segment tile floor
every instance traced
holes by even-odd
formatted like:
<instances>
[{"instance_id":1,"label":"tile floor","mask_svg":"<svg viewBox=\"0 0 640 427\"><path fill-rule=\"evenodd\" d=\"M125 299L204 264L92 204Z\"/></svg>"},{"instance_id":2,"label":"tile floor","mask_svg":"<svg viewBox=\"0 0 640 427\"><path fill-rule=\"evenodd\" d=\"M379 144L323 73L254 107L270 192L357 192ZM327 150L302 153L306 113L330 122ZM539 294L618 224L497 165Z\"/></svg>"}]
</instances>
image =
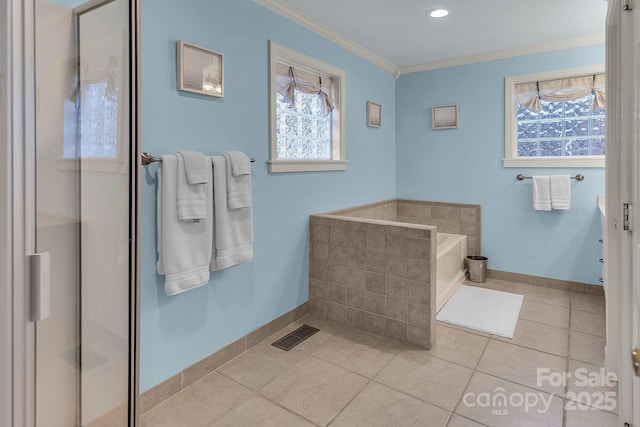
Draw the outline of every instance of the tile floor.
<instances>
[{"instance_id":1,"label":"tile floor","mask_svg":"<svg viewBox=\"0 0 640 427\"><path fill-rule=\"evenodd\" d=\"M436 347L428 351L312 317L307 317L275 334L143 415L140 424L145 427L175 426L343 426L347 427L367 426L446 426L450 427L483 426L511 426L604 427L617 425L616 388L604 386L600 369L604 358L604 297L573 293L488 278L485 287L523 294L525 298L514 338L510 340L439 323L436 329ZM271 343L304 323L318 327L322 330L288 352L272 347ZM537 368L547 369L541 374L554 373L543 378L537 374ZM567 372L570 376L566 382L562 377Z\"/></svg>"}]
</instances>

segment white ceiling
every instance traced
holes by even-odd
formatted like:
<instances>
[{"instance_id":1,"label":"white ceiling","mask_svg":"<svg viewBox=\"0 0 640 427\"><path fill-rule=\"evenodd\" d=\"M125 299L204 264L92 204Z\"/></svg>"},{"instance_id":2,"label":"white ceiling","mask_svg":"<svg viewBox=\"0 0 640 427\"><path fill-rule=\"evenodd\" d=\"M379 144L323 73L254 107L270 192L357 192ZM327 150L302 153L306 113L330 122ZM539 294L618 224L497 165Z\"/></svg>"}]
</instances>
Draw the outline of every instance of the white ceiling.
<instances>
[{"instance_id":1,"label":"white ceiling","mask_svg":"<svg viewBox=\"0 0 640 427\"><path fill-rule=\"evenodd\" d=\"M583 45L603 41L607 4L604 0L312 0L257 0L275 6L287 17L299 15L303 21L310 17L311 28L319 22L321 31L347 38L346 44L358 45L405 71L409 71L413 68L429 68L429 64L443 63L481 55L509 55L525 49L536 51L551 49L569 45ZM438 8L447 8L450 12L449 16L439 19L429 18L425 12Z\"/></svg>"}]
</instances>

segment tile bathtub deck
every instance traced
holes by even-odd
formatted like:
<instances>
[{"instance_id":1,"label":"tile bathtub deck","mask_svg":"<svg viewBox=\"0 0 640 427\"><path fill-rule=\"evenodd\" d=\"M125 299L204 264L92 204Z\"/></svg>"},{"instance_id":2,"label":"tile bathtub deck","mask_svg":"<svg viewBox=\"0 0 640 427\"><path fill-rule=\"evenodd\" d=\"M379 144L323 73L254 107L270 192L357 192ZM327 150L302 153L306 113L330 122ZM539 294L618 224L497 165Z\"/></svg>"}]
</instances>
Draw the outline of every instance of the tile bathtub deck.
<instances>
[{"instance_id":1,"label":"tile bathtub deck","mask_svg":"<svg viewBox=\"0 0 640 427\"><path fill-rule=\"evenodd\" d=\"M598 296L578 294L489 278L484 287L523 294L525 298L514 337L510 340L440 323L436 327L436 347L428 351L317 318L306 317L275 334L141 416L141 425L145 427L175 426L385 426L508 426L519 425L573 427L617 426L617 408L596 407L603 396L617 396L615 387L586 386L576 381L576 371L598 378L604 357L604 298ZM317 327L322 330L288 352L270 346L272 342L304 323ZM568 382L538 381L537 368L547 368L551 372L572 373ZM495 391L510 398L514 405L487 408L482 399ZM538 400L538 405L528 410L517 401L521 397Z\"/></svg>"}]
</instances>

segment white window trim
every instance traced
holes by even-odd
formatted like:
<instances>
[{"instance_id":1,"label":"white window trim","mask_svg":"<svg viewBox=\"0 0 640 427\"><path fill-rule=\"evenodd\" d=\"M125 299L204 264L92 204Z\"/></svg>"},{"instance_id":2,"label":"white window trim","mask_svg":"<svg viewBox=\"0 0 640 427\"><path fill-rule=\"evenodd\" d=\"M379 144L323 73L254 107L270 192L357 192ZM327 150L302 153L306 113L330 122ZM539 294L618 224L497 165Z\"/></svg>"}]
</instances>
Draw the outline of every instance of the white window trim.
<instances>
[{"instance_id":1,"label":"white window trim","mask_svg":"<svg viewBox=\"0 0 640 427\"><path fill-rule=\"evenodd\" d=\"M345 92L346 74L343 70L278 44L270 40L269 45L269 74L270 136L270 149L269 172L274 173L291 172L347 170L345 128L346 122L345 115L346 97ZM328 76L333 79L332 88L332 100L334 105L332 131L332 160L277 160L276 100L276 61L287 63L305 70Z\"/></svg>"},{"instance_id":2,"label":"white window trim","mask_svg":"<svg viewBox=\"0 0 640 427\"><path fill-rule=\"evenodd\" d=\"M516 84L573 77L594 74L600 74L605 72L604 64L596 65L515 76L505 77L505 157L502 162L504 167L588 167L605 168L605 156L539 157L520 157L517 153L517 118L514 112L516 107L515 103L516 95L515 88Z\"/></svg>"}]
</instances>

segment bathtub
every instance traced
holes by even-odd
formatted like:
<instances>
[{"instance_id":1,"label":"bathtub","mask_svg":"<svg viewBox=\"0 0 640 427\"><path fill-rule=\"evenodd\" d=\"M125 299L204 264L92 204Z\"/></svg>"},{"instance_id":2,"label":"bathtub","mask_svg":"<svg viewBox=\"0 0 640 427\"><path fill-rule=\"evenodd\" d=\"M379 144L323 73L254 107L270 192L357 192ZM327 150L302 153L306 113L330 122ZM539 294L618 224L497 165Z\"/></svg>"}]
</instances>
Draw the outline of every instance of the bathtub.
<instances>
[{"instance_id":1,"label":"bathtub","mask_svg":"<svg viewBox=\"0 0 640 427\"><path fill-rule=\"evenodd\" d=\"M462 235L437 232L436 267L436 312L438 312L455 292L466 278L466 270L465 261L467 254L467 235Z\"/></svg>"}]
</instances>

